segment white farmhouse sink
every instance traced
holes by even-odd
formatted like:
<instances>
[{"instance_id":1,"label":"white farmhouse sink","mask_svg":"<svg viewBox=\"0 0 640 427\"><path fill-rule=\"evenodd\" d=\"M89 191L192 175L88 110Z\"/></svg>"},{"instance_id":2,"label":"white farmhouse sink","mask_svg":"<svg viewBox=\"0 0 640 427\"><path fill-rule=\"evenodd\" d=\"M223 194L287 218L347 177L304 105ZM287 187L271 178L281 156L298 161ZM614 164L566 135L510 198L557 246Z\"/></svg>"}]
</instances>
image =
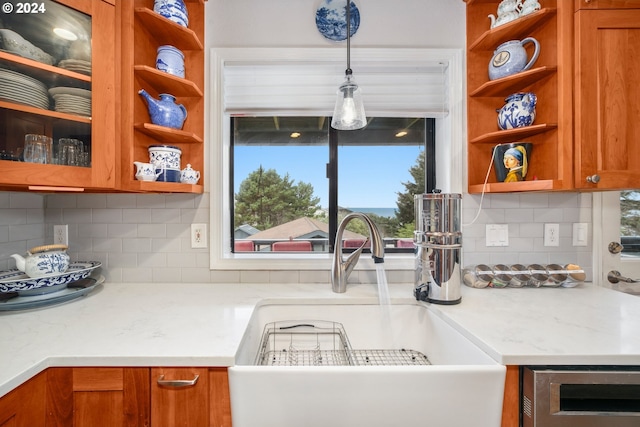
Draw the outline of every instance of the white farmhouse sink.
<instances>
[{"instance_id":1,"label":"white farmhouse sink","mask_svg":"<svg viewBox=\"0 0 640 427\"><path fill-rule=\"evenodd\" d=\"M236 366L229 368L232 415L234 427L259 427L394 426L453 426L500 427L506 367L498 364L452 327L435 315L426 305L418 304L391 305L297 304L265 304L258 307L252 316L236 358ZM424 353L432 364L425 366L256 366L256 359L265 325L280 321L299 321L303 323L318 321L339 322L343 327L353 349L407 349Z\"/></svg>"}]
</instances>

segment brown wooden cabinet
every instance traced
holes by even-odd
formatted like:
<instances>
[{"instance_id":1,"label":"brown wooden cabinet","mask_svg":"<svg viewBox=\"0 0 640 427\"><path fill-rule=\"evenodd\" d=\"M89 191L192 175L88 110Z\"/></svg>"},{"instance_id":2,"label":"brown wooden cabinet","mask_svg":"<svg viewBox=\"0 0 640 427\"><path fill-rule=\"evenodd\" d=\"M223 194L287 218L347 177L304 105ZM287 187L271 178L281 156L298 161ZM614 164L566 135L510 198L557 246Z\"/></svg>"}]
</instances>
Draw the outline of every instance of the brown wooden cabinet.
<instances>
[{"instance_id":1,"label":"brown wooden cabinet","mask_svg":"<svg viewBox=\"0 0 640 427\"><path fill-rule=\"evenodd\" d=\"M467 0L468 170L470 193L548 190L611 190L637 188L640 181L640 152L635 146L640 137L640 109L636 101L640 95L640 5L637 1L621 0L603 0L545 1L542 10L490 30L487 15L496 12L499 0ZM486 70L493 51L501 42L528 36L536 37L541 45L541 54L533 69L490 82ZM492 171L489 175L487 186L483 186L495 144L519 141L534 143L527 181L516 183L499 183ZM505 131L498 130L495 124L496 110L502 105L503 97L517 91L532 91L538 95L537 118L532 126Z\"/></svg>"},{"instance_id":2,"label":"brown wooden cabinet","mask_svg":"<svg viewBox=\"0 0 640 427\"><path fill-rule=\"evenodd\" d=\"M46 373L43 372L18 387L0 399L0 427L24 427L45 426L45 404L46 384L47 378Z\"/></svg>"},{"instance_id":3,"label":"brown wooden cabinet","mask_svg":"<svg viewBox=\"0 0 640 427\"><path fill-rule=\"evenodd\" d=\"M573 74L572 64L573 6L570 2L549 0L545 1L541 10L491 29L488 14L496 14L500 0L467 0L467 42L468 136L468 189L469 193L492 192L505 192L547 190L567 190L573 188L572 105ZM520 73L495 80L489 80L488 67L495 49L505 41L520 40L526 37L535 37L540 43L540 56L531 69ZM491 163L493 149L498 143L531 142L533 147L526 181L505 183L498 182ZM531 126L507 130L498 130L496 110L503 106L506 97L514 92L534 92L538 99L535 122ZM490 169L487 185L483 184Z\"/></svg>"},{"instance_id":4,"label":"brown wooden cabinet","mask_svg":"<svg viewBox=\"0 0 640 427\"><path fill-rule=\"evenodd\" d=\"M120 3L122 56L121 105L119 120L121 127L119 166L119 189L126 191L155 192L180 192L203 193L204 176L204 15L204 0L187 0L186 4L189 17L189 27L184 27L153 12L153 0L133 0ZM148 147L152 145L167 145L177 147L182 151L181 169L189 164L202 175L197 185L168 182L144 182L136 180L134 161L149 162ZM156 98L161 92L175 95L177 104L183 104L187 110L187 118L181 130L151 124L146 104L138 94L139 89L144 89ZM185 79L155 69L157 48L163 45L171 45L182 51L185 57Z\"/></svg>"},{"instance_id":5,"label":"brown wooden cabinet","mask_svg":"<svg viewBox=\"0 0 640 427\"><path fill-rule=\"evenodd\" d=\"M86 368L51 368L46 371L47 381L46 405L47 411L46 426L85 427L104 426L148 427L150 423L149 392L149 368L104 368L88 367Z\"/></svg>"},{"instance_id":6,"label":"brown wooden cabinet","mask_svg":"<svg viewBox=\"0 0 640 427\"><path fill-rule=\"evenodd\" d=\"M575 26L575 67L576 71L575 88L575 137L576 143L575 186L579 189L632 189L640 186L640 151L637 146L640 139L640 55L640 2L616 0L594 0L590 2L576 1Z\"/></svg>"},{"instance_id":7,"label":"brown wooden cabinet","mask_svg":"<svg viewBox=\"0 0 640 427\"><path fill-rule=\"evenodd\" d=\"M52 65L32 59L29 55L20 54L20 50L0 50L0 68L25 75L44 83L47 89L58 87L91 90L91 117L66 110L59 112L52 99L47 110L40 101L43 95L40 90L32 91L30 87L12 96L7 85L12 81L5 71L1 79L5 84L0 100L0 149L5 153L5 160L0 160L0 189L46 189L56 187L61 190L114 188L116 183L115 158L116 124L115 120L116 32L116 9L113 4L100 0L57 0L63 7L57 5L30 17L29 31L37 29L40 39L60 40L54 35L41 34L50 25L38 26L39 21L54 21L55 15L65 15L70 11L90 16L91 72L87 73L64 67L61 60L74 60L72 55L67 55L65 50L70 42L62 41L52 42L45 47L52 53ZM20 156L26 133L44 134L53 138L55 144L58 138L80 138L90 152L90 166L65 166L54 164L40 164L8 160ZM19 21L15 21L12 27L15 32L20 33L22 27ZM16 15L4 14L8 24ZM24 29L23 34L34 34Z\"/></svg>"},{"instance_id":8,"label":"brown wooden cabinet","mask_svg":"<svg viewBox=\"0 0 640 427\"><path fill-rule=\"evenodd\" d=\"M23 384L0 399L0 427L32 427L37 426L56 427L81 427L110 426L143 427L156 426L169 427L176 426L199 427L231 427L231 415L227 369L200 367L195 368L101 367L60 367L48 369ZM193 384L185 384L197 377Z\"/></svg>"}]
</instances>

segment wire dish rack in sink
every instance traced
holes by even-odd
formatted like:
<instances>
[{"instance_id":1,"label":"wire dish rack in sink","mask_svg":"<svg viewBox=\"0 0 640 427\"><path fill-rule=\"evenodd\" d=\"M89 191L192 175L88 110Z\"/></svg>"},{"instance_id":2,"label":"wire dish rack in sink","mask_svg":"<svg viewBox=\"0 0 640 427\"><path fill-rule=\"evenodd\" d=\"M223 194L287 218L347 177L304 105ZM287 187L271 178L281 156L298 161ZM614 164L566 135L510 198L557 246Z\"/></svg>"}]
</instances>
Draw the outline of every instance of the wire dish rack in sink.
<instances>
[{"instance_id":1,"label":"wire dish rack in sink","mask_svg":"<svg viewBox=\"0 0 640 427\"><path fill-rule=\"evenodd\" d=\"M382 350L374 349L356 350L352 349L342 324L330 321L315 321L282 321L268 323L264 329L256 361L256 365L269 366L385 366L414 365L430 365L427 355L414 350L400 349Z\"/></svg>"}]
</instances>

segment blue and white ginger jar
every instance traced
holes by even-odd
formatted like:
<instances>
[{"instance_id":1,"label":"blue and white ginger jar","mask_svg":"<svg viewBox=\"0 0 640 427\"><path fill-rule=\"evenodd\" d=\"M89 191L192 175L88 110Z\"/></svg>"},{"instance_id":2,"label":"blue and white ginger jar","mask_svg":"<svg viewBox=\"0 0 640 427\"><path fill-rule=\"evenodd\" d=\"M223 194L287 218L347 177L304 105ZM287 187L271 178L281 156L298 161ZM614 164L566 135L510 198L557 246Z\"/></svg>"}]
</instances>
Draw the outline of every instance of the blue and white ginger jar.
<instances>
[{"instance_id":1,"label":"blue and white ginger jar","mask_svg":"<svg viewBox=\"0 0 640 427\"><path fill-rule=\"evenodd\" d=\"M164 17L185 27L188 27L188 12L185 4L183 0L155 0L154 5L154 11Z\"/></svg>"},{"instance_id":2,"label":"blue and white ginger jar","mask_svg":"<svg viewBox=\"0 0 640 427\"><path fill-rule=\"evenodd\" d=\"M157 48L156 69L182 78L185 78L184 54L178 49L170 45L164 45Z\"/></svg>"},{"instance_id":3,"label":"blue and white ginger jar","mask_svg":"<svg viewBox=\"0 0 640 427\"><path fill-rule=\"evenodd\" d=\"M537 96L531 92L520 92L511 95L505 99L505 104L501 109L497 110L498 114L498 125L501 130L505 130L510 129L528 126L532 125L535 119L536 112Z\"/></svg>"}]
</instances>

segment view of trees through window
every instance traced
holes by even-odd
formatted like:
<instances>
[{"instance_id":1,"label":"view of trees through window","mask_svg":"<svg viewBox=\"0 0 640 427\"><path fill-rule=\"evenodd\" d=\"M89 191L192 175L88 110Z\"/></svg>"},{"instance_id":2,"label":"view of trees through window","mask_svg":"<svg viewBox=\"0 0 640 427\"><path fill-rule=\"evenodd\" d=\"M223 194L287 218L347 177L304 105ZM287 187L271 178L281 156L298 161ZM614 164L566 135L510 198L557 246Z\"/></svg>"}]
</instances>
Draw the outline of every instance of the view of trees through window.
<instances>
[{"instance_id":1,"label":"view of trees through window","mask_svg":"<svg viewBox=\"0 0 640 427\"><path fill-rule=\"evenodd\" d=\"M338 223L350 212L362 212L371 217L382 232L388 252L412 252L414 223L413 195L425 192L426 176L434 171L433 156L427 156L428 136L433 139L434 119L398 118L371 118L364 130L339 132L329 128L330 117L241 117L232 119L234 132L231 146L233 210L232 220L233 252L331 252ZM351 221L343 235L345 248L359 247L368 237L368 230L362 221Z\"/></svg>"}]
</instances>

